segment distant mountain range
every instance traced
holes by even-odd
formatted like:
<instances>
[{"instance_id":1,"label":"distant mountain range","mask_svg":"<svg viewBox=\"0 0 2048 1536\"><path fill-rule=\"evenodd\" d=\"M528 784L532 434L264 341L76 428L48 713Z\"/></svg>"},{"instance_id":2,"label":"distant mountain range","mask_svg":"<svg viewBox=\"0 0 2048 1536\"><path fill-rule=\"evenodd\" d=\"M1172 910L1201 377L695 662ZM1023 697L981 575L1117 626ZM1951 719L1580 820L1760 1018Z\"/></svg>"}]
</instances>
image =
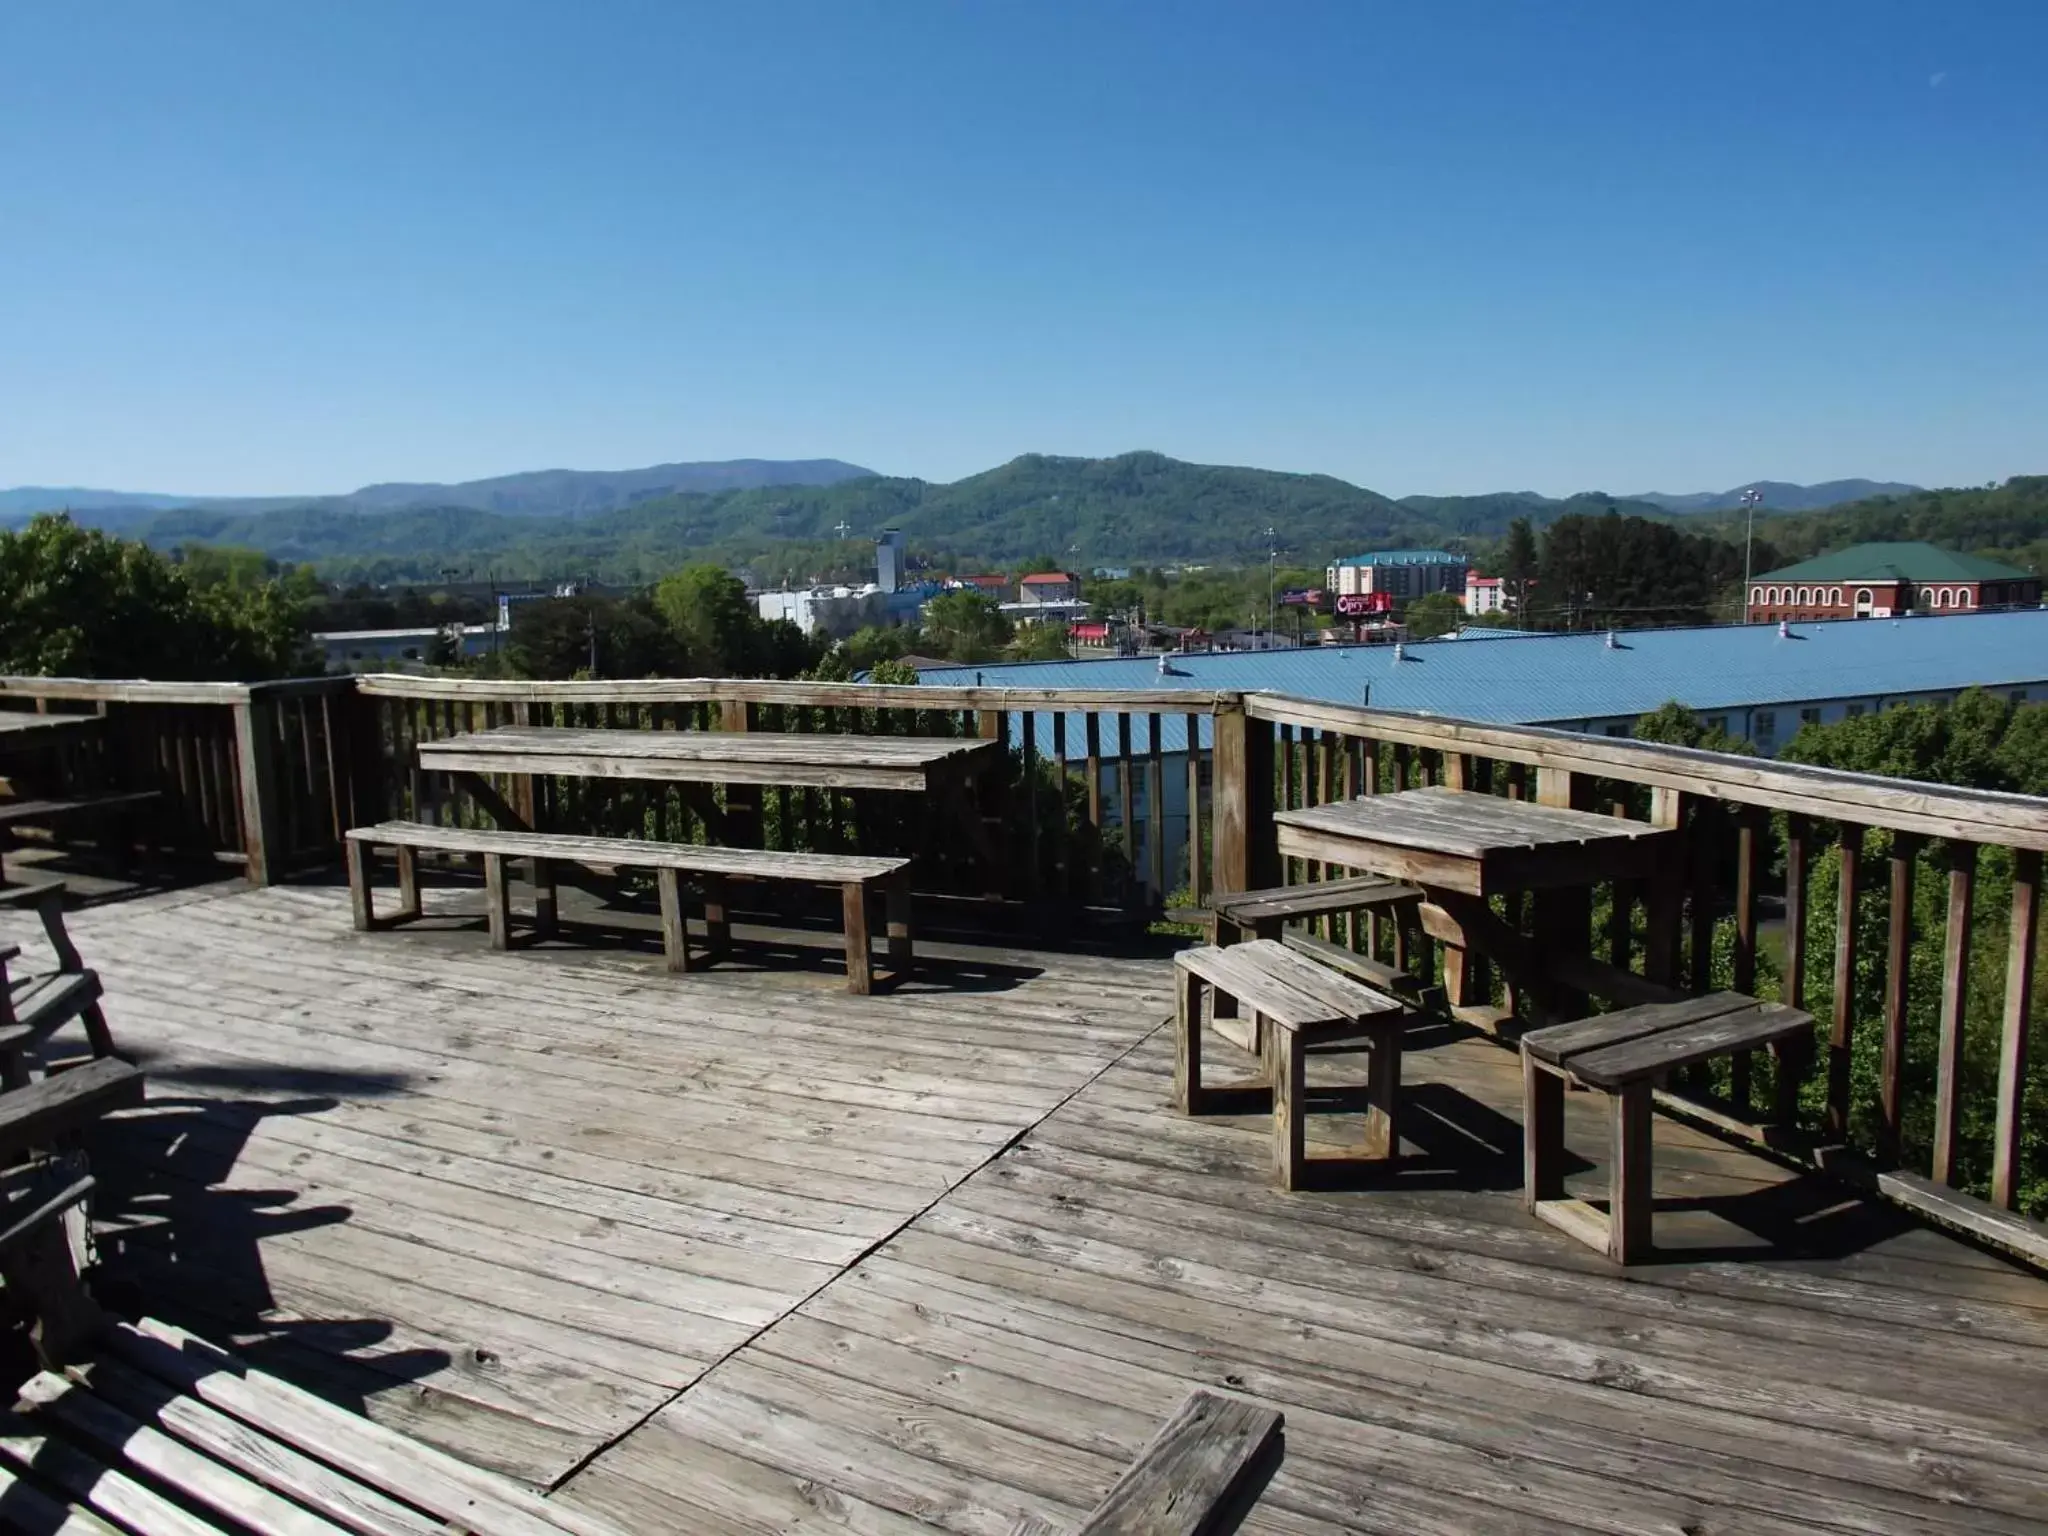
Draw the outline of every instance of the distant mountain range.
<instances>
[{"instance_id":1,"label":"distant mountain range","mask_svg":"<svg viewBox=\"0 0 2048 1536\"><path fill-rule=\"evenodd\" d=\"M319 505L339 511L388 511L416 507L462 507L514 516L584 516L614 510L651 497L686 492L708 493L771 486L821 486L874 475L871 470L833 459L783 461L747 459L666 464L625 471L540 470L457 483L383 483L333 495L228 498L105 491L86 488L25 487L0 491L0 517L63 509L75 512L149 512L188 508L251 513Z\"/></svg>"},{"instance_id":2,"label":"distant mountain range","mask_svg":"<svg viewBox=\"0 0 2048 1536\"><path fill-rule=\"evenodd\" d=\"M1758 511L1795 512L1822 510L1829 507L1878 497L1911 495L1923 488L1899 482L1878 482L1865 479L1848 479L1805 485L1765 480L1748 482L1727 491L1675 494L1653 492L1639 494L1626 499L1647 503L1672 513L1685 514L1718 512L1740 508L1745 493L1755 489L1764 496Z\"/></svg>"},{"instance_id":3,"label":"distant mountain range","mask_svg":"<svg viewBox=\"0 0 2048 1536\"><path fill-rule=\"evenodd\" d=\"M952 565L1046 559L1075 564L1264 561L1271 541L1284 564L1315 569L1331 557L1377 548L1444 545L1470 550L1500 537L1516 517L1544 525L1576 513L1675 517L1663 499L1616 497L1595 491L1557 499L1526 492L1393 499L1331 477L1189 463L1141 451L1100 460L1033 454L949 484L882 476L836 460L678 464L624 472L545 471L449 485L380 485L331 497L199 499L82 491L0 492L0 523L24 520L31 508L68 505L80 520L164 547L201 543L253 547L281 560L316 564L329 577L384 582L432 579L448 567L511 579L592 575L617 582L648 580L693 558L743 563L774 559L773 570L797 571L848 564L847 552L829 549L842 537L866 541L887 526L902 529L918 553ZM1807 495L1828 488L1783 487Z\"/></svg>"}]
</instances>

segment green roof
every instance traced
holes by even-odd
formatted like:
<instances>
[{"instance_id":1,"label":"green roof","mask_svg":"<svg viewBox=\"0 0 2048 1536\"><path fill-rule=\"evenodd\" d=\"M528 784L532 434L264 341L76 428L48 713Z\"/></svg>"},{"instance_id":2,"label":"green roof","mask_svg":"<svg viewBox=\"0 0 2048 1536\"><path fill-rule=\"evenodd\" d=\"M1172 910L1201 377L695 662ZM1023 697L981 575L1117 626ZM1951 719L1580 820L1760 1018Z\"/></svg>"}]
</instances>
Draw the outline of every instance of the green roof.
<instances>
[{"instance_id":1,"label":"green roof","mask_svg":"<svg viewBox=\"0 0 2048 1536\"><path fill-rule=\"evenodd\" d=\"M1995 581L2027 578L2029 573L1997 561L1951 551L1926 542L1876 542L1856 545L1762 574L1752 579L1774 581L1909 581L1919 583L1945 581Z\"/></svg>"}]
</instances>

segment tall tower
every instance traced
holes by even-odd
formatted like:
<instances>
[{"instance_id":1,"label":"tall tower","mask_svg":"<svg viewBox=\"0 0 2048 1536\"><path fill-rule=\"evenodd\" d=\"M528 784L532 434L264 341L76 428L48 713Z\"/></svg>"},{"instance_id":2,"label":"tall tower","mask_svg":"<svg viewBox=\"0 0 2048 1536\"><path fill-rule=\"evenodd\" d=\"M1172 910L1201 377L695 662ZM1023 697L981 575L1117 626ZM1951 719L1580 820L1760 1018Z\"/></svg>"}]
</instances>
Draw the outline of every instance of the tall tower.
<instances>
[{"instance_id":1,"label":"tall tower","mask_svg":"<svg viewBox=\"0 0 2048 1536\"><path fill-rule=\"evenodd\" d=\"M877 584L883 593L895 593L901 587L904 569L905 540L899 529L885 529L876 542Z\"/></svg>"}]
</instances>

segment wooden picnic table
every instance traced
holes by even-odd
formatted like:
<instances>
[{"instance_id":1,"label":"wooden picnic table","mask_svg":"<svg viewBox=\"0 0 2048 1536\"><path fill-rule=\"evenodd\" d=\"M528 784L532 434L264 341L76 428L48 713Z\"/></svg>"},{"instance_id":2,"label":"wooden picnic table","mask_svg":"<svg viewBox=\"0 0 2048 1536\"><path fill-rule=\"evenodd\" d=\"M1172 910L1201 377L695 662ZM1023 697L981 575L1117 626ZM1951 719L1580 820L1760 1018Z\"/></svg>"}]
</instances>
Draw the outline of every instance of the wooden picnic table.
<instances>
[{"instance_id":1,"label":"wooden picnic table","mask_svg":"<svg viewBox=\"0 0 2048 1536\"><path fill-rule=\"evenodd\" d=\"M837 789L877 789L926 793L948 789L974 776L1002 750L993 740L753 732L682 731L506 726L419 744L421 769L478 774L529 774L668 782L814 786Z\"/></svg>"},{"instance_id":2,"label":"wooden picnic table","mask_svg":"<svg viewBox=\"0 0 2048 1536\"><path fill-rule=\"evenodd\" d=\"M722 825L727 841L759 846L758 806L744 807L734 816L732 796L723 814L711 800L709 786L800 786L833 790L876 790L933 795L939 820L955 822L992 883L1002 862L976 804L976 778L1001 762L1000 740L765 732L671 731L509 725L418 744L419 768L447 773L506 830L538 830L488 785L488 775L555 776L663 783L695 787L706 822Z\"/></svg>"},{"instance_id":3,"label":"wooden picnic table","mask_svg":"<svg viewBox=\"0 0 2048 1536\"><path fill-rule=\"evenodd\" d=\"M1410 881L1425 893L1419 909L1425 933L1447 944L1446 988L1454 1010L1462 1005L1467 953L1487 955L1524 998L1539 998L1568 1017L1587 991L1641 1001L1649 984L1587 957L1583 894L1602 882L1636 879L1668 881L1683 864L1681 832L1628 819L1441 787L1428 787L1275 813L1280 854ZM1536 892L1535 937L1525 936L1491 909L1489 898ZM1579 904L1574 912L1560 898L1567 895Z\"/></svg>"}]
</instances>

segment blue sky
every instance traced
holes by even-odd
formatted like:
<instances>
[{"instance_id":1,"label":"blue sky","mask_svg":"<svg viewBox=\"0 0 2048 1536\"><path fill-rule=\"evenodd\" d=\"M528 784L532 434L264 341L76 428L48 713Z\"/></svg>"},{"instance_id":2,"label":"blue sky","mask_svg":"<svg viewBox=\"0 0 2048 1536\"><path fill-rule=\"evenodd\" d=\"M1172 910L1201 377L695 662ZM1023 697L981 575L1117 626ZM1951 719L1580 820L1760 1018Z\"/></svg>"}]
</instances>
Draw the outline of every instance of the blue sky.
<instances>
[{"instance_id":1,"label":"blue sky","mask_svg":"<svg viewBox=\"0 0 2048 1536\"><path fill-rule=\"evenodd\" d=\"M457 479L545 466L620 467L687 458L831 456L946 480L1030 451L1096 455L1146 447L1192 459L1331 473L1390 493L1682 489L1857 475L1953 485L2048 469L2048 4L1802 0L1798 3L1026 3L611 4L206 1L0 7L0 481L220 494L343 490L373 479Z\"/></svg>"}]
</instances>

